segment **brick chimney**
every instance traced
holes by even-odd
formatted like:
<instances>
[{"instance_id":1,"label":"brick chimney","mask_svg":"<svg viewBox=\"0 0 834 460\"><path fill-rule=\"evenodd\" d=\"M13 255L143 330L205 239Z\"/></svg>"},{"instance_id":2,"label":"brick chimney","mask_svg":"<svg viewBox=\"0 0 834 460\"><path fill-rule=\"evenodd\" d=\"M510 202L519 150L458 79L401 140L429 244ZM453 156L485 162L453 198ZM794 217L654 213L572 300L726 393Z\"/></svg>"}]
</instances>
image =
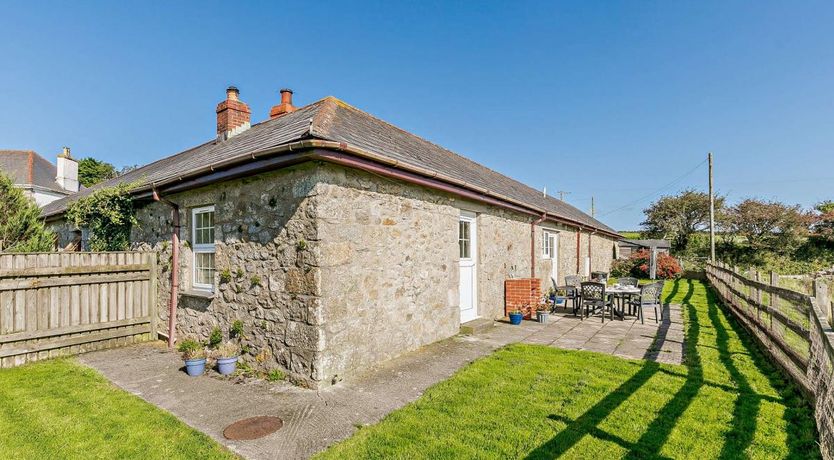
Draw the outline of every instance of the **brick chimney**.
<instances>
[{"instance_id":1,"label":"brick chimney","mask_svg":"<svg viewBox=\"0 0 834 460\"><path fill-rule=\"evenodd\" d=\"M250 122L251 112L249 106L245 103L239 100L239 90L233 86L229 86L226 91L226 100L218 104L216 109L217 117L217 135L218 139L225 140L250 128Z\"/></svg>"},{"instance_id":2,"label":"brick chimney","mask_svg":"<svg viewBox=\"0 0 834 460\"><path fill-rule=\"evenodd\" d=\"M70 148L65 146L62 150L62 153L57 156L57 172L55 182L62 188L70 192L79 192L78 169L78 162L70 156Z\"/></svg>"},{"instance_id":3,"label":"brick chimney","mask_svg":"<svg viewBox=\"0 0 834 460\"><path fill-rule=\"evenodd\" d=\"M293 91L289 89L280 89L281 99L281 103L278 105L272 107L270 111L270 119L273 119L286 113L288 113L297 110L292 104L292 99Z\"/></svg>"}]
</instances>

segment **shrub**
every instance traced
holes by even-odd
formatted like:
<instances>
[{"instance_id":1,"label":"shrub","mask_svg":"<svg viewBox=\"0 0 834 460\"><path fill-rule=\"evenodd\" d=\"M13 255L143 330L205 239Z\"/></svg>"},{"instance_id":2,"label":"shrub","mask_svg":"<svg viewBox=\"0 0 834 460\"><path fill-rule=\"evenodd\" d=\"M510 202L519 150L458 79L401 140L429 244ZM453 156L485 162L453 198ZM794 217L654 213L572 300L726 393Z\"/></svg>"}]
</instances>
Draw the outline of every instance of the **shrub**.
<instances>
[{"instance_id":1,"label":"shrub","mask_svg":"<svg viewBox=\"0 0 834 460\"><path fill-rule=\"evenodd\" d=\"M231 337L237 338L241 338L243 336L243 332L244 326L242 320L235 320L232 324L229 331Z\"/></svg>"},{"instance_id":2,"label":"shrub","mask_svg":"<svg viewBox=\"0 0 834 460\"><path fill-rule=\"evenodd\" d=\"M235 344L231 342L227 342L218 347L215 355L219 358L230 358L234 357L239 356L240 352L240 348Z\"/></svg>"},{"instance_id":3,"label":"shrub","mask_svg":"<svg viewBox=\"0 0 834 460\"><path fill-rule=\"evenodd\" d=\"M122 251L129 248L131 226L138 224L132 198L130 192L137 184L122 183L112 187L98 189L91 194L72 203L68 207L66 214L68 220L78 227L88 227L90 231L89 244L92 251Z\"/></svg>"},{"instance_id":4,"label":"shrub","mask_svg":"<svg viewBox=\"0 0 834 460\"><path fill-rule=\"evenodd\" d=\"M214 327L209 337L209 348L216 349L223 341L223 336L221 331L219 327Z\"/></svg>"},{"instance_id":5,"label":"shrub","mask_svg":"<svg viewBox=\"0 0 834 460\"><path fill-rule=\"evenodd\" d=\"M52 250L55 236L50 230L46 228L43 220L40 216L40 210L34 201L26 197L21 189L15 187L10 177L0 173L0 214L3 218L0 222L0 251L13 252L40 252Z\"/></svg>"},{"instance_id":6,"label":"shrub","mask_svg":"<svg viewBox=\"0 0 834 460\"><path fill-rule=\"evenodd\" d=\"M267 380L271 382L279 381L284 380L286 376L284 372L281 370L276 368L272 368L267 374Z\"/></svg>"},{"instance_id":7,"label":"shrub","mask_svg":"<svg viewBox=\"0 0 834 460\"><path fill-rule=\"evenodd\" d=\"M630 257L626 259L620 259L616 260L612 263L611 270L611 276L615 278L630 277L633 271L636 266L636 261Z\"/></svg>"},{"instance_id":8,"label":"shrub","mask_svg":"<svg viewBox=\"0 0 834 460\"><path fill-rule=\"evenodd\" d=\"M197 359L205 357L205 352L204 348L202 344L196 340L188 338L178 343L177 350L182 353L183 359L189 360L190 359Z\"/></svg>"},{"instance_id":9,"label":"shrub","mask_svg":"<svg viewBox=\"0 0 834 460\"><path fill-rule=\"evenodd\" d=\"M645 249L633 253L628 259L621 261L616 261L612 268L612 276L619 277L630 275L639 278L650 278L650 251ZM670 279L679 277L682 270L677 260L669 254L663 253L657 253L657 263L655 277L663 279Z\"/></svg>"}]
</instances>

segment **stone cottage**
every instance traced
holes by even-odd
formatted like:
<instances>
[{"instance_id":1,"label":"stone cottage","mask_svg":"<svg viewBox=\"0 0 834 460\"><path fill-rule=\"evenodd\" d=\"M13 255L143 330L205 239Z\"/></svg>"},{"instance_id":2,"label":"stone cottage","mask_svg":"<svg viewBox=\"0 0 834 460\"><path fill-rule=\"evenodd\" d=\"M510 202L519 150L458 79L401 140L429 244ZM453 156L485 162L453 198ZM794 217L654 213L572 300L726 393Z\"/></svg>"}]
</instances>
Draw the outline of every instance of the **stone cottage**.
<instances>
[{"instance_id":1,"label":"stone cottage","mask_svg":"<svg viewBox=\"0 0 834 460\"><path fill-rule=\"evenodd\" d=\"M179 291L175 297L177 334L206 336L216 324L225 330L238 318L244 322L250 358L265 367L282 366L296 381L312 386L328 385L351 373L460 332L460 324L480 318L493 319L505 316L505 285L513 280L534 280L538 289L547 289L552 278L561 283L566 275L609 270L619 236L613 229L573 207L330 97L297 109L292 103L292 91L282 90L281 103L272 108L268 120L250 126L250 110L233 86L217 108L217 136L208 142L147 165L128 174L48 205L43 213L56 228L70 230L61 220L69 201L120 181L141 183L134 190L140 224L131 232L133 248L159 251L162 264L159 299L162 324L166 324L173 272L179 276ZM173 241L179 251L178 266L171 266Z\"/></svg>"}]
</instances>

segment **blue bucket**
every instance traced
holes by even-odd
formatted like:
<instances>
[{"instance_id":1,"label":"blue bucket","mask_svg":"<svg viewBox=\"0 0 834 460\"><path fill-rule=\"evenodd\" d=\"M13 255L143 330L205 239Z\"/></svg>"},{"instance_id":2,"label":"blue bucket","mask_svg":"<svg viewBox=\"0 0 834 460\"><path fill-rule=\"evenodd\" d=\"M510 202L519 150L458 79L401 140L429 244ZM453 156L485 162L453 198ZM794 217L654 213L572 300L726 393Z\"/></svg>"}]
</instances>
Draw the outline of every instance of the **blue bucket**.
<instances>
[{"instance_id":1,"label":"blue bucket","mask_svg":"<svg viewBox=\"0 0 834 460\"><path fill-rule=\"evenodd\" d=\"M206 358L202 358L198 359L185 360L186 371L188 375L194 377L199 376L203 374L205 370Z\"/></svg>"},{"instance_id":2,"label":"blue bucket","mask_svg":"<svg viewBox=\"0 0 834 460\"><path fill-rule=\"evenodd\" d=\"M232 373L236 370L236 364L238 360L238 357L233 357L229 358L221 358L217 359L217 368L218 372L222 375L228 375Z\"/></svg>"},{"instance_id":3,"label":"blue bucket","mask_svg":"<svg viewBox=\"0 0 834 460\"><path fill-rule=\"evenodd\" d=\"M509 314L510 322L512 325L520 325L522 321L523 317L523 314L519 313L511 313Z\"/></svg>"}]
</instances>

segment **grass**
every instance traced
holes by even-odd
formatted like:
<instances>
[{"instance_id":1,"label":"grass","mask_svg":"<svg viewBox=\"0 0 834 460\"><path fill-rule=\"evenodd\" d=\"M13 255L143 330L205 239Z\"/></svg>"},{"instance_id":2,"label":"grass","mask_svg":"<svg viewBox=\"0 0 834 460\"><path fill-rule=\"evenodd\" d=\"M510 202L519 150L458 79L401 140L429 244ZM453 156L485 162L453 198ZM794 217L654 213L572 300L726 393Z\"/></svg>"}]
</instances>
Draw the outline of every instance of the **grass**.
<instances>
[{"instance_id":1,"label":"grass","mask_svg":"<svg viewBox=\"0 0 834 460\"><path fill-rule=\"evenodd\" d=\"M171 415L114 386L93 370L82 366L71 360L53 360L0 371L0 450L3 458L149 458L171 459L182 458L221 459L237 458L208 437L190 428Z\"/></svg>"},{"instance_id":2,"label":"grass","mask_svg":"<svg viewBox=\"0 0 834 460\"><path fill-rule=\"evenodd\" d=\"M542 346L515 344L504 348L463 368L453 377L430 388L420 399L393 413L374 426L359 429L353 437L320 454L318 459L384 458L523 458L528 459L563 458L819 458L812 412L794 388L773 367L738 326L726 315L704 283L688 280L667 283L666 300L683 305L686 336L686 365L668 365L647 361L633 361L589 352L560 350Z\"/></svg>"}]
</instances>

